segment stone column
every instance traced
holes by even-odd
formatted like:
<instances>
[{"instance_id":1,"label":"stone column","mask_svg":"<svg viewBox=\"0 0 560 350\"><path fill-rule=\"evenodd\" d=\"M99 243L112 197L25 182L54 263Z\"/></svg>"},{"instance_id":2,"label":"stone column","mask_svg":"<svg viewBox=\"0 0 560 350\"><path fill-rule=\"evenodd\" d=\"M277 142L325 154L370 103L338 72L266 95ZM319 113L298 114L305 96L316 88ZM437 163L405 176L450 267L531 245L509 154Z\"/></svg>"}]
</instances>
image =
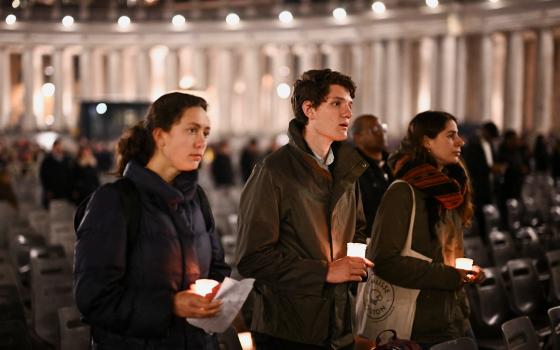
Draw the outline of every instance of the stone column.
<instances>
[{"instance_id":1,"label":"stone column","mask_svg":"<svg viewBox=\"0 0 560 350\"><path fill-rule=\"evenodd\" d=\"M107 94L110 98L118 100L122 99L122 73L124 66L122 58L122 49L114 47L108 50L108 58L107 62L108 66L107 73L107 84L106 88Z\"/></svg>"},{"instance_id":2,"label":"stone column","mask_svg":"<svg viewBox=\"0 0 560 350\"><path fill-rule=\"evenodd\" d=\"M315 69L318 67L317 62L317 58L319 51L317 45L313 43L302 43L294 47L294 53L300 57L300 61L299 70L296 74L297 78L304 72L311 69Z\"/></svg>"},{"instance_id":3,"label":"stone column","mask_svg":"<svg viewBox=\"0 0 560 350\"><path fill-rule=\"evenodd\" d=\"M0 79L0 130L6 129L9 125L10 120L12 83L11 78L10 55L10 51L8 47L0 47L0 76L5 78Z\"/></svg>"},{"instance_id":4,"label":"stone column","mask_svg":"<svg viewBox=\"0 0 560 350\"><path fill-rule=\"evenodd\" d=\"M169 48L167 53L165 63L166 61L166 72L165 70L166 78L166 92L177 90L179 86L179 52L177 48Z\"/></svg>"},{"instance_id":5,"label":"stone column","mask_svg":"<svg viewBox=\"0 0 560 350\"><path fill-rule=\"evenodd\" d=\"M243 119L246 120L245 127L246 131L253 134L258 134L267 127L262 123L263 117L259 114L260 108L259 109L260 102L259 95L261 83L261 79L262 71L260 63L260 48L257 46L249 46L243 48L242 53L243 57L242 68L243 79L246 86L243 103Z\"/></svg>"},{"instance_id":6,"label":"stone column","mask_svg":"<svg viewBox=\"0 0 560 350\"><path fill-rule=\"evenodd\" d=\"M493 89L492 85L493 79L493 72L492 68L493 60L493 46L491 36L485 33L481 38L481 79L480 94L479 94L481 103L479 120L489 120L492 113L492 93Z\"/></svg>"},{"instance_id":7,"label":"stone column","mask_svg":"<svg viewBox=\"0 0 560 350\"><path fill-rule=\"evenodd\" d=\"M101 99L105 97L105 84L106 78L104 73L103 64L104 51L100 48L95 47L91 49L90 53L91 65L91 82L85 81L86 84L91 83L91 97L94 99Z\"/></svg>"},{"instance_id":8,"label":"stone column","mask_svg":"<svg viewBox=\"0 0 560 350\"><path fill-rule=\"evenodd\" d=\"M454 114L457 119L461 122L465 120L465 116L466 84L466 54L467 56L466 47L466 41L465 37L459 37L457 43L457 60L456 73L455 104Z\"/></svg>"},{"instance_id":9,"label":"stone column","mask_svg":"<svg viewBox=\"0 0 560 350\"><path fill-rule=\"evenodd\" d=\"M386 110L385 105L387 102L387 92L385 84L386 79L385 48L383 42L377 41L372 44L372 62L370 63L372 66L371 76L372 80L372 95L367 98L371 100L371 102L367 107L366 113L372 113L382 119L386 119Z\"/></svg>"},{"instance_id":10,"label":"stone column","mask_svg":"<svg viewBox=\"0 0 560 350\"><path fill-rule=\"evenodd\" d=\"M93 77L92 70L92 48L87 46L82 46L79 59L80 61L79 67L80 71L79 73L80 81L80 96L82 100L92 100L92 81Z\"/></svg>"},{"instance_id":11,"label":"stone column","mask_svg":"<svg viewBox=\"0 0 560 350\"><path fill-rule=\"evenodd\" d=\"M195 87L200 90L205 90L208 85L207 77L208 67L209 61L206 56L206 51L204 47L199 46L191 47L192 74L193 73L195 81Z\"/></svg>"},{"instance_id":12,"label":"stone column","mask_svg":"<svg viewBox=\"0 0 560 350\"><path fill-rule=\"evenodd\" d=\"M420 61L418 102L417 109L421 112L430 109L433 101L432 94L433 93L434 77L432 72L434 68L433 64L435 44L434 38L426 37L420 41Z\"/></svg>"},{"instance_id":13,"label":"stone column","mask_svg":"<svg viewBox=\"0 0 560 350\"><path fill-rule=\"evenodd\" d=\"M364 68L364 43L356 43L351 46L352 61L351 72L351 76L357 87L357 91L356 96L354 100L353 107L353 115L357 116L364 113L364 108L363 103L368 97L364 94L365 90L366 80L364 76L365 69Z\"/></svg>"},{"instance_id":14,"label":"stone column","mask_svg":"<svg viewBox=\"0 0 560 350\"><path fill-rule=\"evenodd\" d=\"M457 46L456 37L452 36L446 36L442 39L441 46L441 82L439 105L442 110L453 113L455 105L455 96L454 96L456 81L456 64Z\"/></svg>"},{"instance_id":15,"label":"stone column","mask_svg":"<svg viewBox=\"0 0 560 350\"><path fill-rule=\"evenodd\" d=\"M536 132L546 135L551 129L552 125L552 112L554 61L554 38L551 29L541 29L538 42L537 79L535 109L535 120Z\"/></svg>"},{"instance_id":16,"label":"stone column","mask_svg":"<svg viewBox=\"0 0 560 350\"><path fill-rule=\"evenodd\" d=\"M64 117L63 100L63 95L65 87L64 80L65 69L63 59L64 52L64 48L60 47L55 47L52 57L53 59L53 73L52 80L55 87L54 96L54 120L53 129L58 131L62 131L67 128L66 122Z\"/></svg>"},{"instance_id":17,"label":"stone column","mask_svg":"<svg viewBox=\"0 0 560 350\"><path fill-rule=\"evenodd\" d=\"M520 32L513 32L509 34L507 56L506 89L504 104L504 130L508 129L512 129L521 134L523 120L522 116L523 98L523 76L524 72L523 65L524 63L523 40Z\"/></svg>"},{"instance_id":18,"label":"stone column","mask_svg":"<svg viewBox=\"0 0 560 350\"><path fill-rule=\"evenodd\" d=\"M217 87L217 93L219 110L220 128L220 133L230 133L232 128L231 112L232 102L233 79L232 62L233 64L231 48L227 47L219 49L217 53L217 71L215 76Z\"/></svg>"},{"instance_id":19,"label":"stone column","mask_svg":"<svg viewBox=\"0 0 560 350\"><path fill-rule=\"evenodd\" d=\"M385 115L381 115L382 120L386 120L389 125L394 125L398 123L400 112L402 89L402 82L400 60L400 43L398 39L392 39L387 42L386 59L387 64L386 64L385 87L384 85L386 104Z\"/></svg>"},{"instance_id":20,"label":"stone column","mask_svg":"<svg viewBox=\"0 0 560 350\"><path fill-rule=\"evenodd\" d=\"M393 139L395 143L399 140L406 134L407 126L413 115L412 104L412 96L411 92L412 88L412 66L411 62L412 50L412 42L409 40L403 40L401 54L401 91L399 95L400 99L401 109L399 117L395 123L396 124L388 124L388 136Z\"/></svg>"},{"instance_id":21,"label":"stone column","mask_svg":"<svg viewBox=\"0 0 560 350\"><path fill-rule=\"evenodd\" d=\"M150 90L151 84L151 59L149 49L149 47L137 47L136 68L136 97L141 100L147 101L151 100Z\"/></svg>"},{"instance_id":22,"label":"stone column","mask_svg":"<svg viewBox=\"0 0 560 350\"><path fill-rule=\"evenodd\" d=\"M35 130L38 126L34 105L35 95L37 92L37 84L40 80L40 76L37 71L41 68L40 55L39 55L36 48L32 46L25 46L23 50L22 61L22 69L24 89L24 113L20 124L23 131L30 131Z\"/></svg>"},{"instance_id":23,"label":"stone column","mask_svg":"<svg viewBox=\"0 0 560 350\"><path fill-rule=\"evenodd\" d=\"M343 68L342 59L342 49L339 45L333 44L322 44L321 51L326 55L327 59L327 68L337 71L342 72Z\"/></svg>"},{"instance_id":24,"label":"stone column","mask_svg":"<svg viewBox=\"0 0 560 350\"><path fill-rule=\"evenodd\" d=\"M286 131L288 123L292 116L289 99L283 99L278 96L277 91L278 84L285 83L291 85L289 79L284 73L286 68L290 69L290 48L285 45L279 45L275 47L275 52L272 56L272 73L273 77L272 102L272 120L271 125L274 132Z\"/></svg>"},{"instance_id":25,"label":"stone column","mask_svg":"<svg viewBox=\"0 0 560 350\"><path fill-rule=\"evenodd\" d=\"M124 62L122 74L122 97L127 100L132 100L137 99L137 76L136 72L137 58L137 52L136 48L132 47L127 47L122 50L122 57Z\"/></svg>"}]
</instances>

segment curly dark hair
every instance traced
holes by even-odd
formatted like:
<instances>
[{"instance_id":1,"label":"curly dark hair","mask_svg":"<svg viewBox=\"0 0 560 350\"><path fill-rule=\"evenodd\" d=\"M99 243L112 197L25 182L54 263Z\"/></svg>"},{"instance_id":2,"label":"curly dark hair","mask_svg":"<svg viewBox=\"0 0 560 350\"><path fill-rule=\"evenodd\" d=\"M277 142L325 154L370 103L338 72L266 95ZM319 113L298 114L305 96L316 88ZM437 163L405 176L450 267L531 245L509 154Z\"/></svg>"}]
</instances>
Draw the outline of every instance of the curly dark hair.
<instances>
[{"instance_id":1,"label":"curly dark hair","mask_svg":"<svg viewBox=\"0 0 560 350\"><path fill-rule=\"evenodd\" d=\"M184 93L177 92L173 92L161 96L156 101L152 103L144 119L124 132L120 138L117 145L117 163L116 174L122 176L126 165L129 161L134 160L143 166L145 166L153 155L155 150L155 143L151 132L158 127L168 132L174 124L178 122L186 109L193 107L201 107L206 111L208 106L206 101L200 97Z\"/></svg>"},{"instance_id":2,"label":"curly dark hair","mask_svg":"<svg viewBox=\"0 0 560 350\"><path fill-rule=\"evenodd\" d=\"M291 99L292 109L296 119L303 125L307 125L308 119L304 113L301 105L306 101L310 101L313 107L317 107L324 101L330 90L330 85L339 85L345 88L353 99L355 96L356 86L350 77L330 69L323 69L321 70L311 70L304 72L300 78L294 83L293 92Z\"/></svg>"}]
</instances>

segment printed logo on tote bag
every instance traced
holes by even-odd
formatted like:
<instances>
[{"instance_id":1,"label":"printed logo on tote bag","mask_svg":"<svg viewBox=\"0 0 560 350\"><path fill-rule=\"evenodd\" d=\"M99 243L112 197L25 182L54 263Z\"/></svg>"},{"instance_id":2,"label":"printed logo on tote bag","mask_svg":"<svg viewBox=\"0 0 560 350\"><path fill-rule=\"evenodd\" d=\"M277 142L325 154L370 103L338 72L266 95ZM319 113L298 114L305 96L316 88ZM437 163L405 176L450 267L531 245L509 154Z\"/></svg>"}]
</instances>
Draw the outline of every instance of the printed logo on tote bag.
<instances>
[{"instance_id":1,"label":"printed logo on tote bag","mask_svg":"<svg viewBox=\"0 0 560 350\"><path fill-rule=\"evenodd\" d=\"M370 302L369 307L365 307L368 317L375 320L381 320L390 315L393 310L393 306L395 294L393 286L385 281L374 275L374 283L368 283L368 289L369 298L363 298L364 303Z\"/></svg>"}]
</instances>

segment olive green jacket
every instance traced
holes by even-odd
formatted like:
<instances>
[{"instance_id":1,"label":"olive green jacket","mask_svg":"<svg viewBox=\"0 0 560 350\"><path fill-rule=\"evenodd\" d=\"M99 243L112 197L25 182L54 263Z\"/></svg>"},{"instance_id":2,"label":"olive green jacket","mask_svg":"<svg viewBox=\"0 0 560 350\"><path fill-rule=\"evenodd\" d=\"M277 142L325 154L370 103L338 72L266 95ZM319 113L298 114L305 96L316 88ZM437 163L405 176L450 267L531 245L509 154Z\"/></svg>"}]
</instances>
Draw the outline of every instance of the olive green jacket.
<instances>
[{"instance_id":1,"label":"olive green jacket","mask_svg":"<svg viewBox=\"0 0 560 350\"><path fill-rule=\"evenodd\" d=\"M241 195L238 226L237 266L242 276L255 278L255 299L251 330L296 342L326 346L335 349L352 343L351 316L349 293L349 283L335 284L326 283L327 263L346 256L346 243L354 241L366 243L365 224L357 180L367 167L366 163L350 145L336 142L331 146L335 157L330 172L322 168L312 156L298 126L292 120L289 130L290 142L267 157L256 166Z\"/></svg>"},{"instance_id":2,"label":"olive green jacket","mask_svg":"<svg viewBox=\"0 0 560 350\"><path fill-rule=\"evenodd\" d=\"M444 341L464 336L469 326L468 320L469 310L460 275L454 268L444 265L441 247L437 239L430 239L425 193L415 188L416 207L412 243L412 249L433 260L430 262L400 255L407 237L412 207L412 197L410 187L407 183L395 183L388 189L382 200L376 216L372 232L372 240L367 251L367 257L375 262L375 273L388 282L402 287L421 290L416 303L416 309L411 338L413 340L424 343Z\"/></svg>"}]
</instances>

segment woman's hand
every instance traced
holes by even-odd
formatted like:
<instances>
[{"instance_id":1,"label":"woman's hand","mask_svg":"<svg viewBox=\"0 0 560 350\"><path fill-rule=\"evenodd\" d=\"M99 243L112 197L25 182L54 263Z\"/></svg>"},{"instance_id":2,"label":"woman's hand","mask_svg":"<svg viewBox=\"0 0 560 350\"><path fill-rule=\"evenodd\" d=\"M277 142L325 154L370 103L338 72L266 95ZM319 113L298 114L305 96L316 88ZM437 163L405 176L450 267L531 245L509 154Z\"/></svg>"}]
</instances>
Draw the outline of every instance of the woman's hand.
<instances>
[{"instance_id":1,"label":"woman's hand","mask_svg":"<svg viewBox=\"0 0 560 350\"><path fill-rule=\"evenodd\" d=\"M207 296L201 296L195 293L191 290L184 290L186 291L181 291L175 294L173 298L173 311L176 316L186 318L186 317L197 318L201 318L212 317L218 314L221 308L222 302L218 300L213 300L214 292L211 297Z\"/></svg>"},{"instance_id":2,"label":"woman's hand","mask_svg":"<svg viewBox=\"0 0 560 350\"><path fill-rule=\"evenodd\" d=\"M473 265L471 270L456 269L456 270L459 274L461 277L461 281L465 284L480 283L485 280L485 275L483 270L477 265Z\"/></svg>"}]
</instances>

